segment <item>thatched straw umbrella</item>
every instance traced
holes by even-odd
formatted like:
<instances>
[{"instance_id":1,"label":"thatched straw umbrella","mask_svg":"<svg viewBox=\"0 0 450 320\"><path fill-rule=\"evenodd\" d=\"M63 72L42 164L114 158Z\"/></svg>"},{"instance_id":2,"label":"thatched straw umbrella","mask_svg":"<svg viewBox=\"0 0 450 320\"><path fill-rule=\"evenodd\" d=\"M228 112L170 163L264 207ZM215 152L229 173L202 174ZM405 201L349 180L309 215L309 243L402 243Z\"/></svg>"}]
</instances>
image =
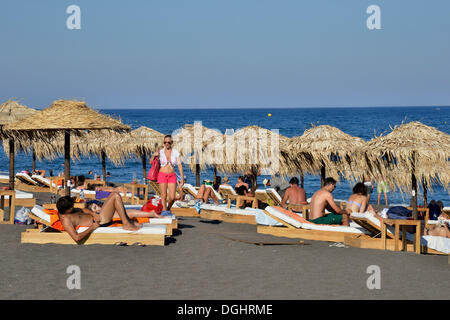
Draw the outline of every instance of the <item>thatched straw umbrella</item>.
<instances>
[{"instance_id":1,"label":"thatched straw umbrella","mask_svg":"<svg viewBox=\"0 0 450 320\"><path fill-rule=\"evenodd\" d=\"M24 119L36 113L36 110L19 104L18 101L8 100L0 106L0 133L6 124L10 123L15 121ZM4 151L9 154L10 167L9 170L9 186L12 191L14 188L14 181L15 177L14 168L14 159L15 145L14 138L10 136L8 143L8 148ZM6 139L3 142L5 147ZM3 132L2 135L2 140L3 138Z\"/></svg>"},{"instance_id":2,"label":"thatched straw umbrella","mask_svg":"<svg viewBox=\"0 0 450 320\"><path fill-rule=\"evenodd\" d=\"M350 167L356 151L363 146L364 142L361 138L350 136L339 129L328 125L321 125L315 126L305 131L302 136L294 137L286 144L282 151L282 155L287 158L289 162L293 162L297 165L303 165L311 172L316 172L320 170L321 180L321 185L323 186L327 171L329 176L339 179L339 173L342 172L344 167Z\"/></svg>"},{"instance_id":3,"label":"thatched straw umbrella","mask_svg":"<svg viewBox=\"0 0 450 320\"><path fill-rule=\"evenodd\" d=\"M218 155L220 155L221 162L217 165L217 169L222 172L233 173L250 172L256 178L262 168L268 168L273 174L278 173L284 174L286 170L286 164L280 156L280 147L288 142L289 138L279 134L278 130L270 130L256 126L248 126L235 131L231 130L227 130L222 144L214 146ZM256 179L253 179L255 183L252 187L253 191L256 187Z\"/></svg>"},{"instance_id":4,"label":"thatched straw umbrella","mask_svg":"<svg viewBox=\"0 0 450 320\"><path fill-rule=\"evenodd\" d=\"M217 130L208 128L201 125L201 122L196 122L193 124L186 124L183 128L176 130L173 136L174 147L179 150L181 155L186 158L189 157L189 162L190 168L196 173L196 183L198 187L200 184L200 169L205 170L207 165L211 165L213 166L216 164L214 147L211 150L211 146L219 145L223 140L223 134Z\"/></svg>"},{"instance_id":5,"label":"thatched straw umbrella","mask_svg":"<svg viewBox=\"0 0 450 320\"><path fill-rule=\"evenodd\" d=\"M126 158L134 156L139 158L142 160L143 168L143 178L146 179L146 155L151 154L161 147L162 145L164 134L147 127L142 126L128 133L116 134L118 135L111 138L99 148L95 152L95 140L92 141L93 143L87 145L91 153L101 152L116 164L124 162Z\"/></svg>"},{"instance_id":6,"label":"thatched straw umbrella","mask_svg":"<svg viewBox=\"0 0 450 320\"><path fill-rule=\"evenodd\" d=\"M87 106L85 102L81 101L67 100L57 100L49 107L41 111L36 112L34 115L23 120L14 122L4 126L4 132L9 136L17 138L20 143L26 145L33 139L42 139L48 142L59 132L64 132L65 175L66 183L70 177L70 134L81 135L87 130L129 130L129 126L124 125L121 121L112 118L112 117L101 114ZM66 195L70 192L66 184Z\"/></svg>"},{"instance_id":7,"label":"thatched straw umbrella","mask_svg":"<svg viewBox=\"0 0 450 320\"><path fill-rule=\"evenodd\" d=\"M390 133L384 136L377 137L366 143L363 149L364 152L363 163L368 169L373 177L382 177L389 183L396 186L403 191L412 190L413 217L417 220L417 181L421 181L424 187L430 186L434 183L440 183L447 189L449 188L450 178L449 162L450 154L450 135L431 127L418 122L412 122L394 127Z\"/></svg>"}]
</instances>

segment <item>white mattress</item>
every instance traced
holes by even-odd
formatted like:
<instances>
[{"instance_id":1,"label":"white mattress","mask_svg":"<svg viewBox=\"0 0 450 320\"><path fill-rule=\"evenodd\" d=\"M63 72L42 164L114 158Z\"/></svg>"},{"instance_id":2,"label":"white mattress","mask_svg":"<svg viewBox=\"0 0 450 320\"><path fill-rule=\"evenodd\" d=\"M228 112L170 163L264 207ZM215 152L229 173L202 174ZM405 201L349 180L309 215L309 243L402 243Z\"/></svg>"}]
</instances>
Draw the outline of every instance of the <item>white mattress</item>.
<instances>
[{"instance_id":1,"label":"white mattress","mask_svg":"<svg viewBox=\"0 0 450 320\"><path fill-rule=\"evenodd\" d=\"M190 194L195 195L197 195L198 192L197 191L191 184L186 183L183 185L183 189L184 188L190 191Z\"/></svg>"},{"instance_id":2,"label":"white mattress","mask_svg":"<svg viewBox=\"0 0 450 320\"><path fill-rule=\"evenodd\" d=\"M319 225L311 223L302 223L286 215L282 212L273 207L267 206L265 210L276 217L288 223L297 228L312 230L329 231L349 233L356 233L360 234L364 233L362 230L351 226L339 226L323 225Z\"/></svg>"},{"instance_id":3,"label":"white mattress","mask_svg":"<svg viewBox=\"0 0 450 320\"><path fill-rule=\"evenodd\" d=\"M37 182L32 179L28 174L22 173L16 173L16 177L20 177L24 180L25 180L34 185L38 185Z\"/></svg>"},{"instance_id":4,"label":"white mattress","mask_svg":"<svg viewBox=\"0 0 450 320\"><path fill-rule=\"evenodd\" d=\"M274 195L279 201L280 203L282 200L282 199L280 195L278 193L274 188L267 188L266 191L268 193L270 193Z\"/></svg>"},{"instance_id":5,"label":"white mattress","mask_svg":"<svg viewBox=\"0 0 450 320\"><path fill-rule=\"evenodd\" d=\"M380 229L381 231L381 224L380 220L373 216L373 214L369 212L360 213L358 212L353 212L352 214L351 212L350 218L358 218L370 220L373 224L377 225ZM392 227L388 226L387 227L387 233L391 235L392 236L394 235L392 231L393 229Z\"/></svg>"},{"instance_id":6,"label":"white mattress","mask_svg":"<svg viewBox=\"0 0 450 320\"><path fill-rule=\"evenodd\" d=\"M219 190L222 189L230 191L233 195L237 195L237 194L232 186L228 186L223 185L219 186Z\"/></svg>"},{"instance_id":7,"label":"white mattress","mask_svg":"<svg viewBox=\"0 0 450 320\"><path fill-rule=\"evenodd\" d=\"M450 238L445 238L443 237L426 235L421 237L421 245L423 245L427 246L427 247L446 254L450 254Z\"/></svg>"},{"instance_id":8,"label":"white mattress","mask_svg":"<svg viewBox=\"0 0 450 320\"><path fill-rule=\"evenodd\" d=\"M9 175L0 175L0 180L8 180L9 182Z\"/></svg>"},{"instance_id":9,"label":"white mattress","mask_svg":"<svg viewBox=\"0 0 450 320\"><path fill-rule=\"evenodd\" d=\"M144 224L143 227L136 231L133 231L125 230L121 227L100 227L94 230L92 233L103 233L114 234L118 233L123 234L129 233L130 234L152 234L165 235L167 227L164 225L156 225ZM89 228L87 227L82 227L77 230L78 234L84 231Z\"/></svg>"},{"instance_id":10,"label":"white mattress","mask_svg":"<svg viewBox=\"0 0 450 320\"><path fill-rule=\"evenodd\" d=\"M232 214L247 215L251 216L255 216L255 212L249 211L250 210L241 209L231 208L227 208L224 211L225 213Z\"/></svg>"},{"instance_id":11,"label":"white mattress","mask_svg":"<svg viewBox=\"0 0 450 320\"><path fill-rule=\"evenodd\" d=\"M32 193L28 193L23 191L17 190L15 190L15 198L18 199L31 199L35 196ZM8 195L4 195L5 199L9 199L9 197Z\"/></svg>"},{"instance_id":12,"label":"white mattress","mask_svg":"<svg viewBox=\"0 0 450 320\"><path fill-rule=\"evenodd\" d=\"M47 186L50 186L50 180L45 178L46 177L43 177L39 175L32 175L32 178ZM54 183L51 184L53 185L51 186L56 187L56 184ZM61 186L57 186L58 188L62 188Z\"/></svg>"},{"instance_id":13,"label":"white mattress","mask_svg":"<svg viewBox=\"0 0 450 320\"><path fill-rule=\"evenodd\" d=\"M225 212L226 208L227 210L227 205L221 205L209 204L203 203L200 207L201 209L215 211L220 211Z\"/></svg>"}]
</instances>

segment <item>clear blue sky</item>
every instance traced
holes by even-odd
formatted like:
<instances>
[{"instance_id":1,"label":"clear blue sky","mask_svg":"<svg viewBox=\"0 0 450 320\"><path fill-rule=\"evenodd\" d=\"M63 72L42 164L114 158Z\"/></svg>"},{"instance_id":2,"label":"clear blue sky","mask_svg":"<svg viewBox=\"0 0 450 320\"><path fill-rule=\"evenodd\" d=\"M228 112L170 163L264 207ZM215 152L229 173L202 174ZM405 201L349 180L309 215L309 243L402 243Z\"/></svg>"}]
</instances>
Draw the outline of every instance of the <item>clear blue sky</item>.
<instances>
[{"instance_id":1,"label":"clear blue sky","mask_svg":"<svg viewBox=\"0 0 450 320\"><path fill-rule=\"evenodd\" d=\"M154 0L112 1L17 0L0 2L0 101L13 97L23 98L23 103L31 107L44 108L57 98L83 98L92 106L102 108L154 107L256 107L405 106L450 105L450 0L444 0L236 0ZM374 3L381 7L382 30L369 31L366 27L366 8ZM71 3L81 6L81 30L67 30L66 25L66 9Z\"/></svg>"}]
</instances>

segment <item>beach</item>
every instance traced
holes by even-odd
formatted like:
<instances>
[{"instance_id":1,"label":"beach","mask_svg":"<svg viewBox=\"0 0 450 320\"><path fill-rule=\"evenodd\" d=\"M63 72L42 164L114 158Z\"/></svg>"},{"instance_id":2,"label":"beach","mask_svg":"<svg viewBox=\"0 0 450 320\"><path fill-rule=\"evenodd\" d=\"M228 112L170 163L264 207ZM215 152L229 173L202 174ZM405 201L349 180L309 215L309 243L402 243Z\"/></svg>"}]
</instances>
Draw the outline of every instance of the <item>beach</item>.
<instances>
[{"instance_id":1,"label":"beach","mask_svg":"<svg viewBox=\"0 0 450 320\"><path fill-rule=\"evenodd\" d=\"M450 293L447 280L450 275L449 256L433 255L419 255L409 252L398 252L342 247L329 242L304 240L302 245L298 239L281 238L257 234L255 225L235 224L187 217L178 219L179 229L174 231L174 236L166 239L166 246L140 246L28 244L20 244L20 233L33 226L11 225L0 225L0 254L2 258L1 265L4 271L0 277L0 299L206 299L275 299L416 299L425 300L447 299ZM66 283L70 275L66 271L70 265L79 266L81 274L81 290L69 290ZM381 289L368 290L367 281L371 274L367 273L367 268L374 265L379 266L381 274ZM38 203L49 200L50 193L35 193ZM257 245L250 242L283 243L279 245Z\"/></svg>"}]
</instances>

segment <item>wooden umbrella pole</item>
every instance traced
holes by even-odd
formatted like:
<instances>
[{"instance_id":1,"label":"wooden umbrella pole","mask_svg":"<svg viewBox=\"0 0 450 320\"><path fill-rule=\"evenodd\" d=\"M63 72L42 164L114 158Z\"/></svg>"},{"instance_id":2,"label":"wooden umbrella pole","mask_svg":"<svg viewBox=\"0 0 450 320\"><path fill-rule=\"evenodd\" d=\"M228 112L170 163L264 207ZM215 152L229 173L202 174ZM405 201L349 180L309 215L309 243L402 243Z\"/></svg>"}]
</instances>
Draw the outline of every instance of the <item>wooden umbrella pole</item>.
<instances>
[{"instance_id":1,"label":"wooden umbrella pole","mask_svg":"<svg viewBox=\"0 0 450 320\"><path fill-rule=\"evenodd\" d=\"M325 167L325 165L322 160L321 173L321 187L323 188L325 184L326 174Z\"/></svg>"},{"instance_id":2,"label":"wooden umbrella pole","mask_svg":"<svg viewBox=\"0 0 450 320\"><path fill-rule=\"evenodd\" d=\"M33 146L32 161L32 171L34 172L36 169L36 153L34 149L34 148Z\"/></svg>"},{"instance_id":3,"label":"wooden umbrella pole","mask_svg":"<svg viewBox=\"0 0 450 320\"><path fill-rule=\"evenodd\" d=\"M143 169L143 178L145 181L146 177L146 172L147 174L146 165L146 154L144 150L142 154L141 154Z\"/></svg>"},{"instance_id":4,"label":"wooden umbrella pole","mask_svg":"<svg viewBox=\"0 0 450 320\"><path fill-rule=\"evenodd\" d=\"M427 208L428 203L427 198L427 183L425 179L426 178L422 178L423 194L424 208Z\"/></svg>"},{"instance_id":5,"label":"wooden umbrella pole","mask_svg":"<svg viewBox=\"0 0 450 320\"><path fill-rule=\"evenodd\" d=\"M196 186L199 187L200 185L200 164L197 163L195 169L196 167Z\"/></svg>"},{"instance_id":6,"label":"wooden umbrella pole","mask_svg":"<svg viewBox=\"0 0 450 320\"><path fill-rule=\"evenodd\" d=\"M15 169L15 165L14 160L15 162L15 157L14 153L15 153L14 139L10 138L9 141L9 158L10 162L9 175L9 188L12 190L14 190L15 173L14 174Z\"/></svg>"},{"instance_id":7,"label":"wooden umbrella pole","mask_svg":"<svg viewBox=\"0 0 450 320\"><path fill-rule=\"evenodd\" d=\"M217 175L217 169L214 165L213 172L214 170L214 183L216 183Z\"/></svg>"},{"instance_id":8,"label":"wooden umbrella pole","mask_svg":"<svg viewBox=\"0 0 450 320\"><path fill-rule=\"evenodd\" d=\"M304 188L304 175L302 174L300 178L301 182L301 188Z\"/></svg>"},{"instance_id":9,"label":"wooden umbrella pole","mask_svg":"<svg viewBox=\"0 0 450 320\"><path fill-rule=\"evenodd\" d=\"M65 195L68 196L70 195L70 189L67 183L70 181L70 132L67 130L65 130L65 136L64 134L65 140L64 148L65 152L65 160L64 167L65 171L64 176L64 181Z\"/></svg>"},{"instance_id":10,"label":"wooden umbrella pole","mask_svg":"<svg viewBox=\"0 0 450 320\"><path fill-rule=\"evenodd\" d=\"M418 216L417 205L417 181L415 173L415 167L416 163L415 158L415 152L413 152L411 162L412 160L412 206L413 210L412 213L413 219L417 220Z\"/></svg>"},{"instance_id":11,"label":"wooden umbrella pole","mask_svg":"<svg viewBox=\"0 0 450 320\"><path fill-rule=\"evenodd\" d=\"M102 165L103 181L107 182L106 181L106 156L105 151L102 151L101 155L102 161Z\"/></svg>"}]
</instances>

